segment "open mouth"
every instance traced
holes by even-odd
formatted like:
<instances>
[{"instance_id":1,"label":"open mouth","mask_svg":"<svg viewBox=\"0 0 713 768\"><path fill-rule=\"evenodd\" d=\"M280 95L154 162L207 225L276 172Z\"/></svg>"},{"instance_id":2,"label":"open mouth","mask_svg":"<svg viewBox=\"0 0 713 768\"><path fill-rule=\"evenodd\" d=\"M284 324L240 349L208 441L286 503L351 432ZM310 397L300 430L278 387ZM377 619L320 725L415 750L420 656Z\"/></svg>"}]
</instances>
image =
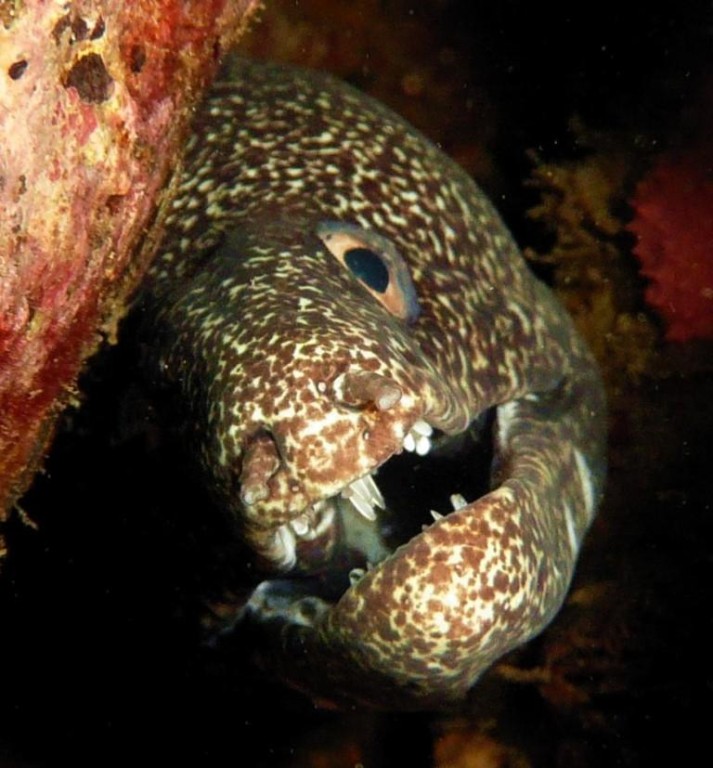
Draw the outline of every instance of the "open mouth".
<instances>
[{"instance_id":1,"label":"open mouth","mask_svg":"<svg viewBox=\"0 0 713 768\"><path fill-rule=\"evenodd\" d=\"M342 592L363 570L376 565L438 518L462 507L488 492L492 457L491 427L493 419L490 410L474 421L466 431L454 436L435 431L424 421L416 422L405 438L402 452L393 456L375 471L353 481L338 494L313 505L308 512L281 526L277 534L287 567L294 569L290 577L316 579L332 597ZM319 559L313 555L315 549L323 550L330 537L331 557L321 568L313 569L303 565Z\"/></svg>"}]
</instances>

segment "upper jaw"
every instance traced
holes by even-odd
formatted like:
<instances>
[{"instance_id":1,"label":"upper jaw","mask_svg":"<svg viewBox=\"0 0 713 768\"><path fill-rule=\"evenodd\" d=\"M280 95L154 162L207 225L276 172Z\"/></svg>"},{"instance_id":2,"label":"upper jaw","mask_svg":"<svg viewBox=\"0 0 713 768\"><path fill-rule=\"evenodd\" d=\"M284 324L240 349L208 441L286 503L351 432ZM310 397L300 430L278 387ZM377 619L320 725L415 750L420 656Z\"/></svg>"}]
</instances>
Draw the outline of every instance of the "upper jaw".
<instances>
[{"instance_id":1,"label":"upper jaw","mask_svg":"<svg viewBox=\"0 0 713 768\"><path fill-rule=\"evenodd\" d=\"M360 527L364 530L369 529L367 535L371 543L362 544L366 558L371 564L390 554L379 533L379 513L386 509L386 502L374 478L374 473L385 460L403 451L423 456L430 452L433 429L425 420L417 418L403 434L402 443L383 460L374 465L372 469L349 480L335 493L318 499L287 520L271 528L256 527L247 529L246 537L266 568L283 571L296 568L307 572L318 569L328 562L340 537L349 539L349 531L344 532L344 528Z\"/></svg>"},{"instance_id":2,"label":"upper jaw","mask_svg":"<svg viewBox=\"0 0 713 768\"><path fill-rule=\"evenodd\" d=\"M241 517L246 541L267 571L285 571L296 567L305 573L325 567L348 519L360 519L378 530L377 512L387 506L372 474L393 456L405 452L421 456L429 453L433 428L449 434L465 429L470 420L463 403L443 377L437 377L430 367L410 367L407 372L397 366L380 374L361 365L344 367L339 374L324 378L324 385L312 375L306 385L295 385L293 392L310 391L298 418L292 413L274 413L269 427L259 427L244 447L240 479ZM368 561L384 556L385 548L378 545L369 548Z\"/></svg>"}]
</instances>

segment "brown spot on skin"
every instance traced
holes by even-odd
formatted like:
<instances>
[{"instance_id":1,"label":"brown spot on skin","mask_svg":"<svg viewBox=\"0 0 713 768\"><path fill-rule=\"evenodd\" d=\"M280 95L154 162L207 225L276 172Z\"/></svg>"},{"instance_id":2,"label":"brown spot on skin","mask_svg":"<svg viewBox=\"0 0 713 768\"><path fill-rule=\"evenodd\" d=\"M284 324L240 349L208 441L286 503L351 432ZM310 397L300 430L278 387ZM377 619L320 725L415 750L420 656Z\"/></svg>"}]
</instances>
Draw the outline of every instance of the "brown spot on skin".
<instances>
[{"instance_id":1,"label":"brown spot on skin","mask_svg":"<svg viewBox=\"0 0 713 768\"><path fill-rule=\"evenodd\" d=\"M548 576L547 572L543 569L538 573L537 580L538 592L544 592L547 586Z\"/></svg>"},{"instance_id":2,"label":"brown spot on skin","mask_svg":"<svg viewBox=\"0 0 713 768\"><path fill-rule=\"evenodd\" d=\"M495 576L494 581L494 588L499 592L504 592L508 590L509 584L509 580L507 576L503 571L499 571Z\"/></svg>"},{"instance_id":3,"label":"brown spot on skin","mask_svg":"<svg viewBox=\"0 0 713 768\"><path fill-rule=\"evenodd\" d=\"M8 73L9 77L13 80L17 80L21 78L27 69L28 65L29 65L27 61L23 59L13 63L8 69Z\"/></svg>"},{"instance_id":4,"label":"brown spot on skin","mask_svg":"<svg viewBox=\"0 0 713 768\"><path fill-rule=\"evenodd\" d=\"M399 634L391 624L389 621L384 621L379 623L378 628L378 632L381 637L387 642L391 642L395 641L399 639Z\"/></svg>"},{"instance_id":5,"label":"brown spot on skin","mask_svg":"<svg viewBox=\"0 0 713 768\"><path fill-rule=\"evenodd\" d=\"M89 29L85 20L78 16L69 13L59 19L54 28L52 34L57 44L61 43L63 35L67 30L71 30L70 44L84 40L88 37Z\"/></svg>"},{"instance_id":6,"label":"brown spot on skin","mask_svg":"<svg viewBox=\"0 0 713 768\"><path fill-rule=\"evenodd\" d=\"M393 578L394 578L394 585L408 583L408 579L411 574L407 564L405 564L402 562L398 562L395 566Z\"/></svg>"},{"instance_id":7,"label":"brown spot on skin","mask_svg":"<svg viewBox=\"0 0 713 768\"><path fill-rule=\"evenodd\" d=\"M75 16L72 20L71 25L73 40L72 42L85 40L88 36L89 31L88 26L85 20L79 16Z\"/></svg>"},{"instance_id":8,"label":"brown spot on skin","mask_svg":"<svg viewBox=\"0 0 713 768\"><path fill-rule=\"evenodd\" d=\"M139 74L142 70L145 64L147 57L145 48L139 44L132 46L129 56L130 68L134 74Z\"/></svg>"},{"instance_id":9,"label":"brown spot on skin","mask_svg":"<svg viewBox=\"0 0 713 768\"><path fill-rule=\"evenodd\" d=\"M478 571L483 558L483 554L482 550L472 546L462 548L461 556L468 567L470 569L474 572Z\"/></svg>"},{"instance_id":10,"label":"brown spot on skin","mask_svg":"<svg viewBox=\"0 0 713 768\"><path fill-rule=\"evenodd\" d=\"M60 44L62 36L65 31L71 27L71 18L70 14L66 14L66 15L60 18L55 25L52 32L52 36L54 37L56 44Z\"/></svg>"},{"instance_id":11,"label":"brown spot on skin","mask_svg":"<svg viewBox=\"0 0 713 768\"><path fill-rule=\"evenodd\" d=\"M435 563L431 565L429 575L430 576L429 581L435 585L438 586L449 582L451 578L451 569L446 565L442 563Z\"/></svg>"},{"instance_id":12,"label":"brown spot on skin","mask_svg":"<svg viewBox=\"0 0 713 768\"><path fill-rule=\"evenodd\" d=\"M72 87L76 89L82 101L97 104L107 100L111 94L113 81L104 64L102 57L95 53L90 53L77 60L68 73L64 82L66 88Z\"/></svg>"},{"instance_id":13,"label":"brown spot on skin","mask_svg":"<svg viewBox=\"0 0 713 768\"><path fill-rule=\"evenodd\" d=\"M107 199L105 205L112 215L118 214L125 196L117 194L115 195L110 195Z\"/></svg>"},{"instance_id":14,"label":"brown spot on skin","mask_svg":"<svg viewBox=\"0 0 713 768\"><path fill-rule=\"evenodd\" d=\"M428 654L431 650L431 644L424 640L420 634L413 637L412 642L412 647L415 652L422 656Z\"/></svg>"},{"instance_id":15,"label":"brown spot on skin","mask_svg":"<svg viewBox=\"0 0 713 768\"><path fill-rule=\"evenodd\" d=\"M510 540L517 539L520 532L518 526L510 520L505 523L503 535L504 540Z\"/></svg>"},{"instance_id":16,"label":"brown spot on skin","mask_svg":"<svg viewBox=\"0 0 713 768\"><path fill-rule=\"evenodd\" d=\"M495 596L495 591L492 587L484 586L480 591L479 598L485 602L492 602Z\"/></svg>"},{"instance_id":17,"label":"brown spot on skin","mask_svg":"<svg viewBox=\"0 0 713 768\"><path fill-rule=\"evenodd\" d=\"M100 39L104 35L105 29L105 24L104 19L100 16L97 21L90 35L90 40L95 40Z\"/></svg>"}]
</instances>

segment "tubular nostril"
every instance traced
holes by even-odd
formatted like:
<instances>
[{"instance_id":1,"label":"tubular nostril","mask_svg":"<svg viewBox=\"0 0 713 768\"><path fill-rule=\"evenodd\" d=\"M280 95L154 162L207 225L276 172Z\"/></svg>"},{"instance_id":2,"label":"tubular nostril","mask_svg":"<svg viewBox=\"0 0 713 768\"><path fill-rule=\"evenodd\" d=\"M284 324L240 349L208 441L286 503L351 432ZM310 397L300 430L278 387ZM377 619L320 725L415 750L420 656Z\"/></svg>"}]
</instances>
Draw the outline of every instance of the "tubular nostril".
<instances>
[{"instance_id":1,"label":"tubular nostril","mask_svg":"<svg viewBox=\"0 0 713 768\"><path fill-rule=\"evenodd\" d=\"M401 388L396 382L389 378L373 372L347 372L338 376L333 383L333 388L337 401L350 406L361 406L371 402L380 410L387 410L395 406L401 399L403 393Z\"/></svg>"},{"instance_id":2,"label":"tubular nostril","mask_svg":"<svg viewBox=\"0 0 713 768\"><path fill-rule=\"evenodd\" d=\"M269 495L268 481L274 476L280 465L280 458L278 448L273 437L268 432L261 432L254 436L250 441L245 451L240 479L241 488L240 493L241 499L245 505L251 505L266 499Z\"/></svg>"}]
</instances>

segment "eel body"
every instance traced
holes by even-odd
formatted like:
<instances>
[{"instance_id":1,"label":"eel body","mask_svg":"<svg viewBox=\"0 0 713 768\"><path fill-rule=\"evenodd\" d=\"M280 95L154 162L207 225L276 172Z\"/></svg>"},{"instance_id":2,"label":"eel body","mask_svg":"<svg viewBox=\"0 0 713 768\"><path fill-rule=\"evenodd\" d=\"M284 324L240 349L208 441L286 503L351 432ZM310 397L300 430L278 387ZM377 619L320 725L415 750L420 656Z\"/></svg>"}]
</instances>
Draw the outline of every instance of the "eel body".
<instances>
[{"instance_id":1,"label":"eel body","mask_svg":"<svg viewBox=\"0 0 713 768\"><path fill-rule=\"evenodd\" d=\"M147 362L153 376L169 391L184 433L216 501L239 523L242 536L268 578L256 588L240 618L262 637L261 663L318 700L393 708L431 708L455 705L496 659L542 630L560 607L570 582L581 543L595 513L604 481L605 403L595 362L550 291L532 276L496 211L469 177L417 131L385 107L329 76L274 65L237 61L228 81L217 85L198 114L161 251L142 297L151 350ZM491 486L480 498L461 498L459 488L443 488L444 498L453 495L453 511L443 508L410 540L392 545L378 535L383 506L377 470L406 447L428 459L429 443L465 432L486 412L494 413ZM330 568L330 557L358 525L368 528L361 565L337 600L311 593L305 575Z\"/></svg>"}]
</instances>

